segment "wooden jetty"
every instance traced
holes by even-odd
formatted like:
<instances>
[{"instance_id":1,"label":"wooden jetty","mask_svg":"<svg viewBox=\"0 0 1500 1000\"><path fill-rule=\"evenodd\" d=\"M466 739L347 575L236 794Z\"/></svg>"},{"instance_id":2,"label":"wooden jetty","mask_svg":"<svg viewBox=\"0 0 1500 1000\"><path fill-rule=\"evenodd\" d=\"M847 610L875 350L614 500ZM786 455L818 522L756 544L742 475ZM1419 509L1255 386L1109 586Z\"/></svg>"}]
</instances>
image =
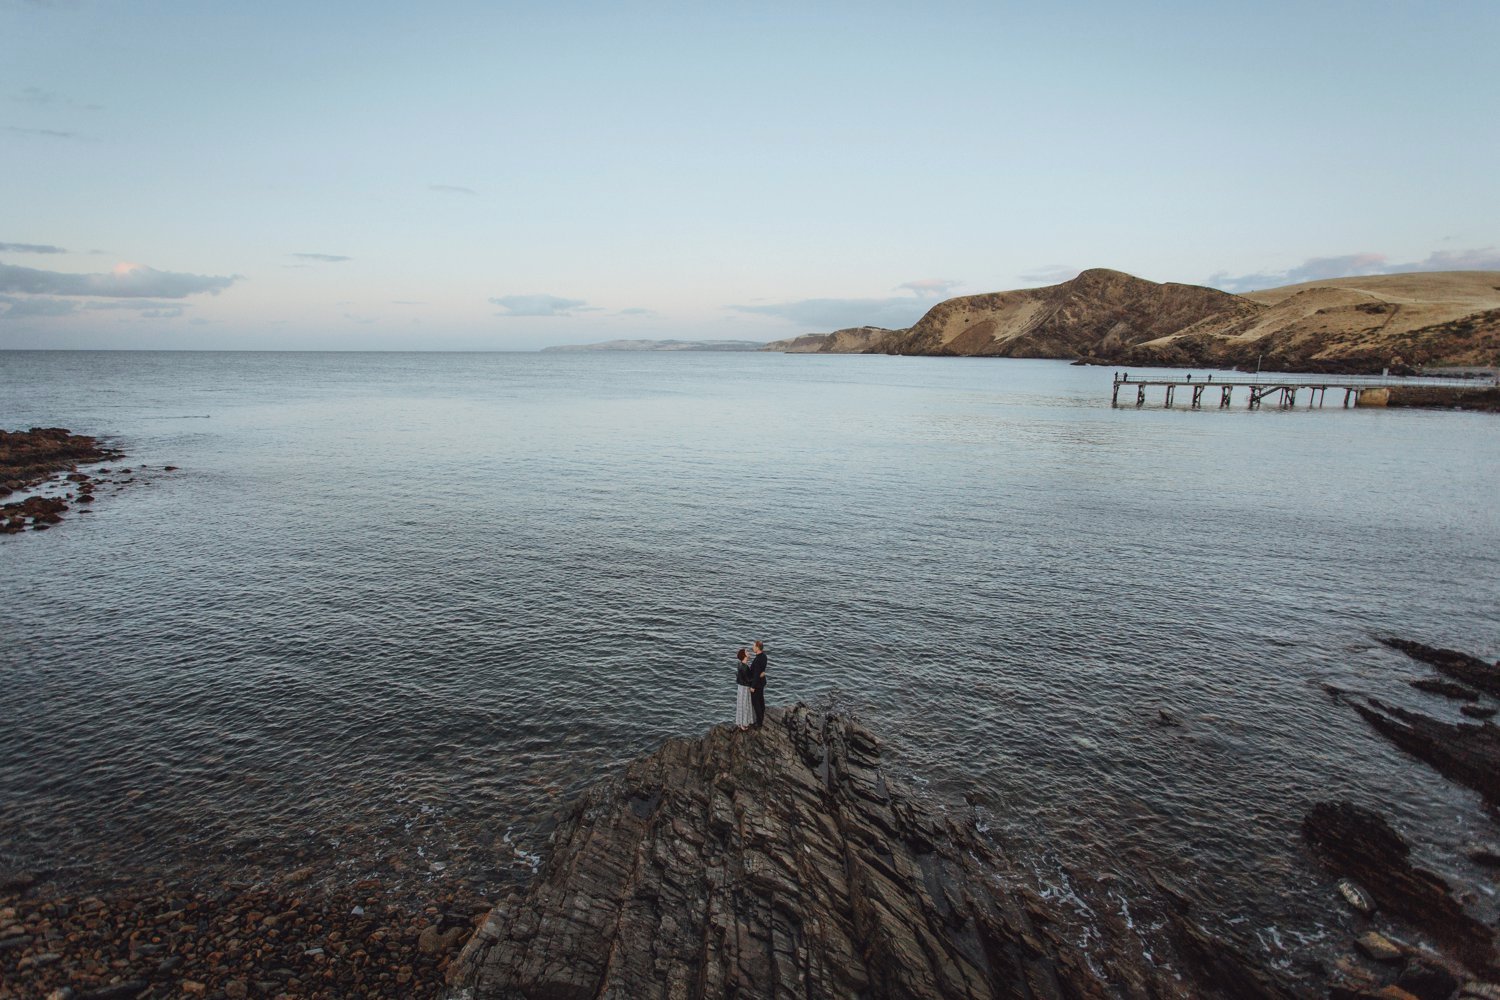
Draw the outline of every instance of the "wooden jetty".
<instances>
[{"instance_id":1,"label":"wooden jetty","mask_svg":"<svg viewBox=\"0 0 1500 1000\"><path fill-rule=\"evenodd\" d=\"M1453 389L1480 388L1485 384L1451 378L1393 377L1377 376L1373 377L1273 376L1240 376L1217 373L1203 375L1191 374L1178 377L1133 376L1128 372L1116 372L1113 379L1112 406L1119 408L1121 388L1136 389L1134 405L1140 407L1146 405L1148 388L1163 388L1163 407L1172 408L1179 388L1188 391L1191 409L1202 409L1205 395L1221 409L1231 407L1236 392L1240 391L1248 409L1259 409L1269 399L1280 409L1294 409L1303 398L1308 408L1322 408L1331 389L1343 408L1386 405L1390 389L1398 387L1439 387Z\"/></svg>"}]
</instances>

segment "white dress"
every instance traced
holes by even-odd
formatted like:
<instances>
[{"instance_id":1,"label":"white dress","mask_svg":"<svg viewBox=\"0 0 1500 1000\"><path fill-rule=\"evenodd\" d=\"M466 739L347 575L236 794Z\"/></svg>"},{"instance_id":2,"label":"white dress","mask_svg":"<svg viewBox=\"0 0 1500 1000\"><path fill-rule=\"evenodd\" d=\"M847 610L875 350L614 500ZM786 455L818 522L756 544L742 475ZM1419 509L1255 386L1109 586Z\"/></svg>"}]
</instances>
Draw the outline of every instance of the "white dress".
<instances>
[{"instance_id":1,"label":"white dress","mask_svg":"<svg viewBox=\"0 0 1500 1000\"><path fill-rule=\"evenodd\" d=\"M751 726L755 720L755 715L752 700L752 688L736 683L737 691L735 719L736 726Z\"/></svg>"}]
</instances>

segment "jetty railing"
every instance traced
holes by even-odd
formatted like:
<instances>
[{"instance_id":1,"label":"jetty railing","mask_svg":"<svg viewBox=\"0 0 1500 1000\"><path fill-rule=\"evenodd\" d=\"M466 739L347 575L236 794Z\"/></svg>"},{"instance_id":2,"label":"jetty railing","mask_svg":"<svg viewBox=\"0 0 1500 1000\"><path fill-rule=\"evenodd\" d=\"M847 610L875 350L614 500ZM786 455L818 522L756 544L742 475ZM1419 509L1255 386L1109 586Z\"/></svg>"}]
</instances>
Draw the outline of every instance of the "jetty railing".
<instances>
[{"instance_id":1,"label":"jetty railing","mask_svg":"<svg viewBox=\"0 0 1500 1000\"><path fill-rule=\"evenodd\" d=\"M1361 393L1398 387L1438 387L1462 390L1500 385L1500 376L1493 379L1427 376L1325 376L1281 373L1238 377L1221 373L1178 376L1133 376L1128 372L1115 372L1112 385L1111 407L1119 407L1121 388L1133 387L1137 390L1134 406L1145 406L1148 388L1162 387L1165 407L1172 408L1177 390L1186 389L1191 397L1190 408L1201 409L1205 394L1222 409L1231 407L1235 390L1246 390L1246 404L1248 409L1259 409L1267 399L1274 399L1279 408L1287 409L1297 407L1299 396L1306 399L1308 408L1323 408L1329 389L1342 394L1342 409L1358 405Z\"/></svg>"}]
</instances>

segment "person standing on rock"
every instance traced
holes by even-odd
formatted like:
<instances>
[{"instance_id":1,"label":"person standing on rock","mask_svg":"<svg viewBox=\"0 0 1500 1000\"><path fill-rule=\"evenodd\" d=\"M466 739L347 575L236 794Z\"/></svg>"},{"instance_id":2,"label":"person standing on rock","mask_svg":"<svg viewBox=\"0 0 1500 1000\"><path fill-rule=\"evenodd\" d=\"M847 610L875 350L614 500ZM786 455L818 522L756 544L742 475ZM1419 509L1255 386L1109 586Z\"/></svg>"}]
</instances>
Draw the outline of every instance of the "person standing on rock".
<instances>
[{"instance_id":1,"label":"person standing on rock","mask_svg":"<svg viewBox=\"0 0 1500 1000\"><path fill-rule=\"evenodd\" d=\"M762 728L765 712L765 698L764 693L766 685L767 658L762 641L757 640L753 644L755 655L750 665L751 669L753 690L752 699L754 717L753 728Z\"/></svg>"},{"instance_id":2,"label":"person standing on rock","mask_svg":"<svg viewBox=\"0 0 1500 1000\"><path fill-rule=\"evenodd\" d=\"M737 692L735 722L737 730L742 731L749 730L756 719L753 704L753 676L748 651L744 648L739 648L737 655Z\"/></svg>"}]
</instances>

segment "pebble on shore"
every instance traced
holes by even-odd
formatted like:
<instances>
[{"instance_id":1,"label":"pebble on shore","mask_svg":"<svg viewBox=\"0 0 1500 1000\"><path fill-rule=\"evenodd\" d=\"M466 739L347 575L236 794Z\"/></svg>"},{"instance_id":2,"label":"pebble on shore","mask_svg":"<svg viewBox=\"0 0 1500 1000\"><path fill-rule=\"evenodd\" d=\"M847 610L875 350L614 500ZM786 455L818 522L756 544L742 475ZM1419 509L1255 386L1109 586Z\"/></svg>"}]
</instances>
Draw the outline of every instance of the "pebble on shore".
<instances>
[{"instance_id":1,"label":"pebble on shore","mask_svg":"<svg viewBox=\"0 0 1500 1000\"><path fill-rule=\"evenodd\" d=\"M159 882L149 888L86 896L51 894L27 876L0 885L0 999L54 997L58 1000L117 1000L190 996L246 998L434 997L441 991L447 967L490 906L477 896L449 893L418 906L389 898L377 880L365 880L341 891L302 891L294 884L271 887L229 886L217 892L186 891ZM296 883L311 876L298 871L283 881Z\"/></svg>"}]
</instances>

